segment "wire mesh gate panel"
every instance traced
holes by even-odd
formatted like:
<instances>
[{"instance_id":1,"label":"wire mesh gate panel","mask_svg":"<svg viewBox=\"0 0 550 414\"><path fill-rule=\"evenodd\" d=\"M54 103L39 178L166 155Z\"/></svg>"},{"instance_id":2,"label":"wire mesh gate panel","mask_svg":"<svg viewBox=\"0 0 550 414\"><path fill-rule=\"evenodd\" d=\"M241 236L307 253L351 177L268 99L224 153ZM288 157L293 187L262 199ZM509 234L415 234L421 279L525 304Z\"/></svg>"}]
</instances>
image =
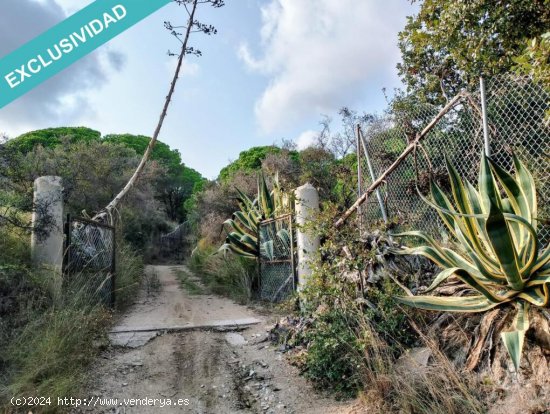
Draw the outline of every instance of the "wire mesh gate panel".
<instances>
[{"instance_id":1,"label":"wire mesh gate panel","mask_svg":"<svg viewBox=\"0 0 550 414\"><path fill-rule=\"evenodd\" d=\"M295 258L294 251L293 218L290 214L273 219L264 221L260 223L258 231L259 236L258 240L260 253L259 258L259 272L260 276L259 287L259 293L260 299L275 302L279 302L284 300L290 296L295 290Z\"/></svg>"},{"instance_id":2,"label":"wire mesh gate panel","mask_svg":"<svg viewBox=\"0 0 550 414\"><path fill-rule=\"evenodd\" d=\"M161 254L165 257L172 255L175 255L178 259L182 259L188 256L186 249L190 244L188 239L191 232L189 222L185 221L178 226L171 232L160 236L160 240Z\"/></svg>"},{"instance_id":3,"label":"wire mesh gate panel","mask_svg":"<svg viewBox=\"0 0 550 414\"><path fill-rule=\"evenodd\" d=\"M74 218L68 215L65 227L65 253L63 265L65 278L65 287L69 294L78 295L91 303L103 303L114 308L115 300L116 240L115 228L107 225L81 218Z\"/></svg>"},{"instance_id":4,"label":"wire mesh gate panel","mask_svg":"<svg viewBox=\"0 0 550 414\"><path fill-rule=\"evenodd\" d=\"M484 145L480 97L480 91L471 91L472 104L464 101L452 108L424 138L415 157L411 155L390 174L381 190L383 202L390 220L397 222L398 230L419 229L425 231L437 238L445 238L444 227L435 211L423 202L417 194L416 185L417 181L415 159L419 170L418 184L423 194L428 193L430 172L441 187L447 191L451 188L446 173L444 160L446 156L464 178L475 184L478 176L480 158ZM513 150L531 170L537 183L540 217L550 217L550 127L545 119L545 112L549 109L550 95L544 86L528 78L508 75L485 79L490 155L500 166L512 171L511 154ZM432 120L441 108L427 104L417 104L412 107L390 111L375 119L364 131L366 147L376 178L386 170L402 152L410 140ZM373 193L361 210L363 223L368 227L376 228L381 224L382 214L379 202ZM363 172L361 186L364 191L372 182L363 147L359 146L359 158ZM550 226L541 224L539 232L543 245L550 241Z\"/></svg>"}]
</instances>

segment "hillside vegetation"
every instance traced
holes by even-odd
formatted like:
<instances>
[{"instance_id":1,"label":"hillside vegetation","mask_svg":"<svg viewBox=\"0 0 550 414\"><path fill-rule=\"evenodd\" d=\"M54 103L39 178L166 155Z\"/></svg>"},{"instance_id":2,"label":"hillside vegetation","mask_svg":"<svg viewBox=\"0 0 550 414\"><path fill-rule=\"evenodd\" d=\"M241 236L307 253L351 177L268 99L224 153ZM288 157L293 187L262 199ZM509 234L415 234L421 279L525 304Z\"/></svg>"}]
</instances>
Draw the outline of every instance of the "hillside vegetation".
<instances>
[{"instance_id":1,"label":"hillside vegetation","mask_svg":"<svg viewBox=\"0 0 550 414\"><path fill-rule=\"evenodd\" d=\"M47 272L34 270L30 262L30 242L31 216L36 207L33 203L33 182L38 176L55 175L63 177L65 212L78 216L89 217L104 207L131 176L150 138L125 135L102 136L99 132L86 128L55 128L28 133L0 144L0 302L0 401L4 404L8 397L24 395L47 395L53 398L73 395L85 378L86 367L106 344L105 329L110 323L111 315L87 293L86 280L66 280L62 296L55 295L51 288L52 277ZM144 257L149 256L160 233L167 232L188 217L183 205L204 180L199 173L185 166L181 161L180 153L159 142L145 172L134 191L128 196L119 214L117 229L117 308L121 309L131 303L142 281ZM46 234L50 229L48 221L33 230Z\"/></svg>"}]
</instances>

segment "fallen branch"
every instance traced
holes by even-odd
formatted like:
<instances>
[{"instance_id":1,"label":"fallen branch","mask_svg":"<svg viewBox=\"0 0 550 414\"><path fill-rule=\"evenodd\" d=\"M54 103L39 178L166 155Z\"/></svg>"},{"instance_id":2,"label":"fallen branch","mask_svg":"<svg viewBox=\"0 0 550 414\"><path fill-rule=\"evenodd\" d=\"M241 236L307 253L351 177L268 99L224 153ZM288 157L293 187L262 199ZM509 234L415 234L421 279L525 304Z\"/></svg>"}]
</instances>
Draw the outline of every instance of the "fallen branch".
<instances>
[{"instance_id":1,"label":"fallen branch","mask_svg":"<svg viewBox=\"0 0 550 414\"><path fill-rule=\"evenodd\" d=\"M461 92L452 99L421 132L416 137L406 148L403 152L394 162L391 166L387 168L378 179L374 181L347 211L335 222L334 227L339 228L367 199L369 195L385 182L390 173L392 173L407 157L413 151L416 146L431 130L447 112L463 99L467 97L466 92Z\"/></svg>"}]
</instances>

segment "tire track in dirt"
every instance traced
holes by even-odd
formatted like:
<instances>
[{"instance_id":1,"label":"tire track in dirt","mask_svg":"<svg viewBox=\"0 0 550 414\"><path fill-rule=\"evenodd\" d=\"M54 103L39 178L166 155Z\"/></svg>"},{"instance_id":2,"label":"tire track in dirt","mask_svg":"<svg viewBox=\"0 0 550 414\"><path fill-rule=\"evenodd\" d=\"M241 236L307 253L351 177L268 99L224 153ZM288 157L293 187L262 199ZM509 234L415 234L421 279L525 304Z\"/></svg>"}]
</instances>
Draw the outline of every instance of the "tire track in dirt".
<instances>
[{"instance_id":1,"label":"tire track in dirt","mask_svg":"<svg viewBox=\"0 0 550 414\"><path fill-rule=\"evenodd\" d=\"M72 411L76 413L184 413L207 414L260 413L279 414L341 414L349 412L345 404L336 402L315 392L307 381L284 358L267 339L270 321L247 308L236 304L227 299L209 295L191 296L181 290L176 283L172 267L156 266L147 270L158 273L162 290L154 297L142 298L120 321L127 326L137 326L141 323L154 324L157 317L163 324L188 322L201 324L213 320L226 320L250 317L260 319L260 323L240 332L221 332L217 330L198 330L170 333L164 331L154 332L150 340L134 348L111 346L106 349L93 367L84 398L98 398L102 401L117 398L120 405L122 398L188 400L188 405L164 407L138 404L132 405L81 407Z\"/></svg>"}]
</instances>

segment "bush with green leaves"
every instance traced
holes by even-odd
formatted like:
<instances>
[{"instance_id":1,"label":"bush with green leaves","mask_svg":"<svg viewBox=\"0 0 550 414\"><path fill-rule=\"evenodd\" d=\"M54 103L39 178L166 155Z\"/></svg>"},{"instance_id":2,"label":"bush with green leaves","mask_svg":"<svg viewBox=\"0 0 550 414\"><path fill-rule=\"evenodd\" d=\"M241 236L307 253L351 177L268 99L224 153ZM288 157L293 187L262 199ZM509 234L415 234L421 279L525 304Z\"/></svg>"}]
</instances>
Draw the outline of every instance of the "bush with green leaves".
<instances>
[{"instance_id":1,"label":"bush with green leaves","mask_svg":"<svg viewBox=\"0 0 550 414\"><path fill-rule=\"evenodd\" d=\"M396 298L399 289L389 278L385 277L376 286L372 286L366 293L365 296L370 303L375 304L375 308L367 307L364 310L364 315L372 323L381 339L383 339L391 350L392 355L397 356L406 347L413 346L415 342L418 338L411 328L407 318L410 316L404 313L398 304Z\"/></svg>"},{"instance_id":2,"label":"bush with green leaves","mask_svg":"<svg viewBox=\"0 0 550 414\"><path fill-rule=\"evenodd\" d=\"M360 368L362 364L362 357L366 344L361 337L358 316L341 308L333 308L319 313L310 326L304 333L302 339L307 345L307 354L305 360L305 375L320 387L329 389L337 395L345 397L354 397L361 386Z\"/></svg>"},{"instance_id":3,"label":"bush with green leaves","mask_svg":"<svg viewBox=\"0 0 550 414\"><path fill-rule=\"evenodd\" d=\"M229 181L237 172L255 172L261 170L263 160L270 154L276 154L281 152L280 148L276 146L263 146L259 147L253 147L240 153L238 159L232 162L220 171L219 178L222 181Z\"/></svg>"},{"instance_id":4,"label":"bush with green leaves","mask_svg":"<svg viewBox=\"0 0 550 414\"><path fill-rule=\"evenodd\" d=\"M435 278L426 292L432 291L451 277L460 280L464 287L460 295L445 297L427 295L400 297L399 302L422 309L451 312L483 312L499 306L513 304L517 310L512 326L500 335L517 371L519 367L525 335L529 327L529 306L548 307L550 302L550 246L541 248L537 234L538 218L537 193L533 176L519 159L513 155L515 174L510 174L486 156L482 156L477 190L468 180L462 180L455 168L447 162L452 192L452 200L432 181L430 191L430 198L422 197L426 203L436 209L441 219L456 241L454 248L442 247L427 234L419 231L406 232L398 236L415 236L425 241L426 245L402 249L401 254L421 255L435 262L442 270Z\"/></svg>"},{"instance_id":5,"label":"bush with green leaves","mask_svg":"<svg viewBox=\"0 0 550 414\"><path fill-rule=\"evenodd\" d=\"M331 231L336 208L328 203L308 229L321 235L324 242L320 250L320 257L312 263L313 273L300 295L302 302L300 314L301 322L295 333L289 336L287 343L292 346L301 346L306 350L300 363L306 375L319 386L332 391L341 396L353 396L362 389L370 387L364 378L379 369L381 363L389 368L406 348L419 339L408 323L409 315L405 314L396 302L397 287L385 277L361 293L348 275L358 268L363 268L366 258L354 255L352 259L341 257L342 245L348 246L353 253L360 250L357 227L351 225L342 232ZM377 350L384 354L383 361L373 348L376 343Z\"/></svg>"}]
</instances>

